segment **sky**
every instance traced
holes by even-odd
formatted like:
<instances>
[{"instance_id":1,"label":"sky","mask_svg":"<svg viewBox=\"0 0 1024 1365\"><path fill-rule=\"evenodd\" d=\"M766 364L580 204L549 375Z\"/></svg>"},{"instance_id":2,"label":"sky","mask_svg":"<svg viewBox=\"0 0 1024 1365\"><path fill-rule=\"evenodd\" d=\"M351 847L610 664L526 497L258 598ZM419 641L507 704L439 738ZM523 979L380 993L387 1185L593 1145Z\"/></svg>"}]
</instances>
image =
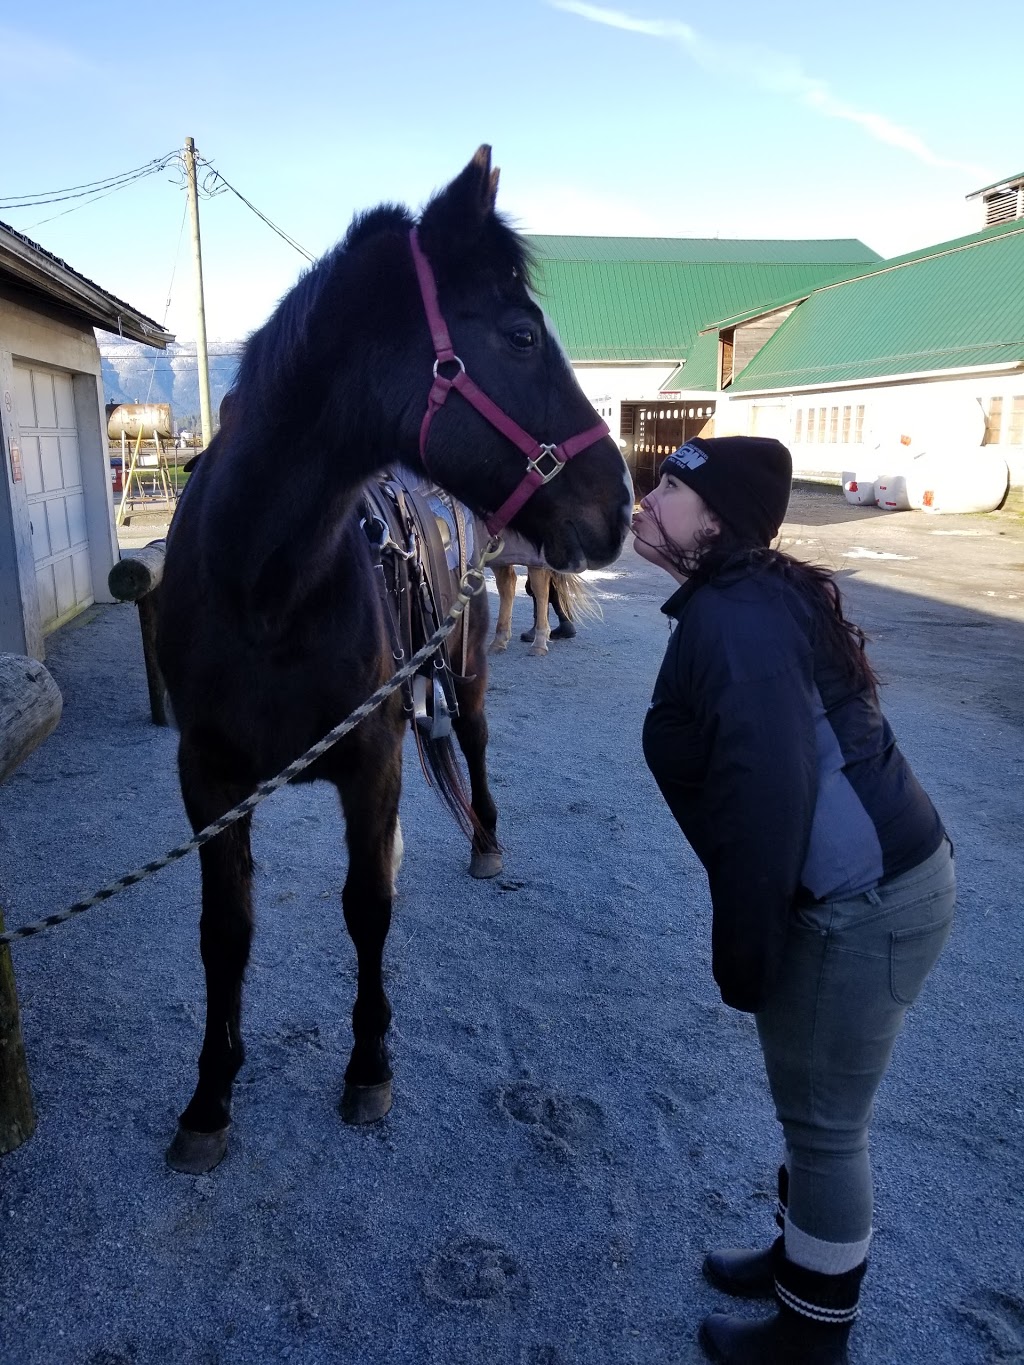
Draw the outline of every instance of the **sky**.
<instances>
[{"instance_id":1,"label":"sky","mask_svg":"<svg viewBox=\"0 0 1024 1365\"><path fill-rule=\"evenodd\" d=\"M185 340L195 337L195 288L182 176L174 164L108 194L40 205L44 193L100 181L150 164L194 138L200 157L313 257L339 240L355 212L386 200L419 207L487 141L502 172L499 205L524 231L603 235L788 238L857 237L886 257L962 235L982 227L982 206L965 195L1024 168L1024 3L989 0L977 8L944 0L864 0L856 7L790 2L638 0L609 4L561 0L395 0L226 4L183 0L173 6L59 0L31 7L0 0L0 121L6 132L0 172L0 218ZM212 349L259 326L308 262L228 190L200 200L207 324Z\"/></svg>"}]
</instances>

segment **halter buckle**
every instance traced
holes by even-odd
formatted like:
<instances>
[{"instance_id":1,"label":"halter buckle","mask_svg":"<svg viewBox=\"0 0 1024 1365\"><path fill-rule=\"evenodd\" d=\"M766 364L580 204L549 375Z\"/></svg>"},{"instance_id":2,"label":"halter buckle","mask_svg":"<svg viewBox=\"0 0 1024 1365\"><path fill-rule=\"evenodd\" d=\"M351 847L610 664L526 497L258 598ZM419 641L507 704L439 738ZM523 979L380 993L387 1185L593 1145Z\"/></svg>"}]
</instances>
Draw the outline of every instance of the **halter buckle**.
<instances>
[{"instance_id":1,"label":"halter buckle","mask_svg":"<svg viewBox=\"0 0 1024 1365\"><path fill-rule=\"evenodd\" d=\"M548 483L564 469L565 461L559 458L556 452L558 448L552 444L540 444L538 455L533 459L527 461L527 471L540 475L543 485ZM546 472L541 466L541 461L546 457L553 463Z\"/></svg>"}]
</instances>

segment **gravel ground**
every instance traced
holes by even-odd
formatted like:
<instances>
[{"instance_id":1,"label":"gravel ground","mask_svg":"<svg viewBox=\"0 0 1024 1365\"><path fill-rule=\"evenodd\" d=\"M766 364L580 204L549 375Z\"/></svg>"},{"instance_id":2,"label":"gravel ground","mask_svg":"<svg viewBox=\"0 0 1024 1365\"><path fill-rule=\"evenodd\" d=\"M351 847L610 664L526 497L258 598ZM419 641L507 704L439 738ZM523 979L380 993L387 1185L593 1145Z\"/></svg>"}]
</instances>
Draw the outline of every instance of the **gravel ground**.
<instances>
[{"instance_id":1,"label":"gravel ground","mask_svg":"<svg viewBox=\"0 0 1024 1365\"><path fill-rule=\"evenodd\" d=\"M700 1359L695 1327L721 1300L699 1275L706 1248L770 1238L777 1139L751 1019L722 1007L709 973L707 886L642 763L638 732L667 635L658 607L672 585L631 552L594 579L606 617L536 661L517 643L530 603L517 599L512 648L492 664L491 767L506 851L505 874L488 884L467 878L468 851L409 760L402 812L407 851L386 962L394 1011L395 1109L378 1127L353 1131L334 1112L348 1050L354 961L339 907L344 851L333 791L323 788L279 792L255 817L258 925L245 1002L249 1059L238 1082L230 1154L210 1177L181 1177L164 1166L163 1149L192 1087L204 1000L198 952L198 863L193 859L13 951L39 1122L34 1139L0 1162L0 1360L5 1365L220 1365L286 1360L308 1365L679 1365ZM853 614L872 632L891 721L955 839L962 892L955 933L910 1021L880 1095L875 1133L877 1229L853 1361L929 1365L1024 1361L1023 926L1022 921L1024 534L1012 519L875 516L828 491L795 496L786 543L840 569ZM48 665L65 696L62 726L0 790L0 898L11 926L55 909L178 842L186 827L174 774L174 735L149 725L138 631L129 607L100 607L50 639Z\"/></svg>"}]
</instances>

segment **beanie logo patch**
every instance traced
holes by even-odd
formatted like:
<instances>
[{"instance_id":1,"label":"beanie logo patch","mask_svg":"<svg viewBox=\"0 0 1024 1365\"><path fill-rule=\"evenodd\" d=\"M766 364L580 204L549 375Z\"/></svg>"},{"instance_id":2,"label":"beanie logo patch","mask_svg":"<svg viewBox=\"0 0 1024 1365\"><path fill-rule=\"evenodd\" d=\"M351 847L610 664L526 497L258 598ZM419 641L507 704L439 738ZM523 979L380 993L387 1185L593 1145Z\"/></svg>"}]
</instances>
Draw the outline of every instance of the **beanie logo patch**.
<instances>
[{"instance_id":1,"label":"beanie logo patch","mask_svg":"<svg viewBox=\"0 0 1024 1365\"><path fill-rule=\"evenodd\" d=\"M686 444L668 457L668 461L677 464L686 469L696 470L708 461L708 455L697 446L690 444Z\"/></svg>"}]
</instances>

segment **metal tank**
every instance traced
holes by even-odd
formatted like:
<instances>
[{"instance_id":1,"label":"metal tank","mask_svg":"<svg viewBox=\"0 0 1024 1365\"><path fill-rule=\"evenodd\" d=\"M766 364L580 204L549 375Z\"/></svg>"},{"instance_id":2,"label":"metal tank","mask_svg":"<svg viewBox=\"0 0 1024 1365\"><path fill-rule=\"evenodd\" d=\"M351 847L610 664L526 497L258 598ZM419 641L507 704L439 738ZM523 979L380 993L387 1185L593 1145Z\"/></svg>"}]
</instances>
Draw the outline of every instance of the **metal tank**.
<instances>
[{"instance_id":1,"label":"metal tank","mask_svg":"<svg viewBox=\"0 0 1024 1365\"><path fill-rule=\"evenodd\" d=\"M173 424L170 404L165 403L144 404L108 404L106 408L108 439L120 440L122 436L134 441L141 433L144 440L151 440L154 435L169 440L173 437Z\"/></svg>"}]
</instances>

